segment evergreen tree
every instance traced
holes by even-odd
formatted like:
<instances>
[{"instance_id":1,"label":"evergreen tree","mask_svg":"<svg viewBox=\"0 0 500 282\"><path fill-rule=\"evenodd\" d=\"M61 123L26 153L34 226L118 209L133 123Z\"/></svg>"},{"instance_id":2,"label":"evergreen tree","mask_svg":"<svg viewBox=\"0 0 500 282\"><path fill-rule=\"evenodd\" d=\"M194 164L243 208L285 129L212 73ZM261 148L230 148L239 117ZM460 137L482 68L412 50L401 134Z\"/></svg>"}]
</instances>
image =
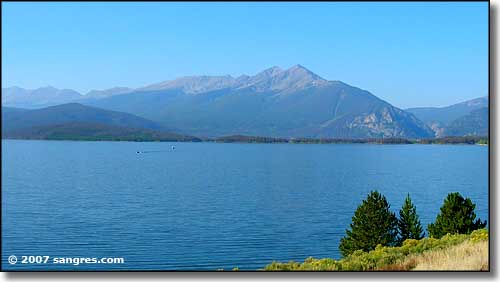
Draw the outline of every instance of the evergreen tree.
<instances>
[{"instance_id":1,"label":"evergreen tree","mask_svg":"<svg viewBox=\"0 0 500 282\"><path fill-rule=\"evenodd\" d=\"M349 255L358 250L369 251L374 249L379 244L390 246L394 245L397 241L397 219L395 214L389 210L390 206L385 197L376 191L372 191L368 196L358 207L352 219L352 223L350 224L351 230L346 230L346 236L340 240L339 248L343 256Z\"/></svg>"},{"instance_id":2,"label":"evergreen tree","mask_svg":"<svg viewBox=\"0 0 500 282\"><path fill-rule=\"evenodd\" d=\"M428 225L428 229L430 237L440 238L448 233L455 234L469 234L473 231L482 228L486 227L486 221L483 222L479 219L475 220L476 216L475 211L474 213L475 206L469 198L464 198L457 192L448 194L440 210L440 213L437 217L435 222Z\"/></svg>"},{"instance_id":3,"label":"evergreen tree","mask_svg":"<svg viewBox=\"0 0 500 282\"><path fill-rule=\"evenodd\" d=\"M399 243L401 244L407 239L416 239L418 240L423 238L423 229L417 213L416 208L413 204L408 193L401 210L399 212L398 226L399 232Z\"/></svg>"}]
</instances>

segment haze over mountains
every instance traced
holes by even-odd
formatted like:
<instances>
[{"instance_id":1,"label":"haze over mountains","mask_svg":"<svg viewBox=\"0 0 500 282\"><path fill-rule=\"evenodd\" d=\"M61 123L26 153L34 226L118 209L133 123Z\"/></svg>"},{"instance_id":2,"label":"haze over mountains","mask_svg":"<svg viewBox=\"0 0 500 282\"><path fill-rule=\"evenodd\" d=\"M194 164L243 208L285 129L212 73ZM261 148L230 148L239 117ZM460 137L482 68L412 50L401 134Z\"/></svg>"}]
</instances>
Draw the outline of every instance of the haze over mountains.
<instances>
[{"instance_id":1,"label":"haze over mountains","mask_svg":"<svg viewBox=\"0 0 500 282\"><path fill-rule=\"evenodd\" d=\"M466 135L489 136L488 128L489 130L489 120L488 118L489 112L488 108L484 107L472 111L466 115L465 115L454 120L444 127L443 132L440 136L462 136Z\"/></svg>"},{"instance_id":2,"label":"haze over mountains","mask_svg":"<svg viewBox=\"0 0 500 282\"><path fill-rule=\"evenodd\" d=\"M481 135L488 135L488 112L489 104L488 97L486 96L444 107L439 108L435 107L411 108L405 110L411 113L431 127L438 137L445 136Z\"/></svg>"},{"instance_id":3,"label":"haze over mountains","mask_svg":"<svg viewBox=\"0 0 500 282\"><path fill-rule=\"evenodd\" d=\"M148 120L160 128L168 128L180 134L209 137L240 135L283 137L336 138L384 138L388 137L427 138L442 134L447 131L442 127L460 118L465 119L455 124L468 124L469 130L464 132L448 129L450 133L467 135L485 133L483 129L474 128L476 123L484 127L484 110L471 116L474 123L468 123L467 116L474 110L484 108L484 102L469 102L464 105L459 104L446 110L438 108L421 108L402 110L380 99L369 92L342 82L325 80L299 64L287 69L272 67L252 76L243 75L238 77L226 76L189 76L153 84L136 89L121 87L100 91L95 90L83 95L71 90L60 90L53 88L45 88L30 90L14 87L2 89L2 106L26 108L36 108L73 102L103 109L131 114Z\"/></svg>"},{"instance_id":4,"label":"haze over mountains","mask_svg":"<svg viewBox=\"0 0 500 282\"><path fill-rule=\"evenodd\" d=\"M73 90L67 89L59 89L49 86L31 90L17 87L2 88L2 106L7 106L23 108L39 108L76 101L82 98L81 94Z\"/></svg>"}]
</instances>

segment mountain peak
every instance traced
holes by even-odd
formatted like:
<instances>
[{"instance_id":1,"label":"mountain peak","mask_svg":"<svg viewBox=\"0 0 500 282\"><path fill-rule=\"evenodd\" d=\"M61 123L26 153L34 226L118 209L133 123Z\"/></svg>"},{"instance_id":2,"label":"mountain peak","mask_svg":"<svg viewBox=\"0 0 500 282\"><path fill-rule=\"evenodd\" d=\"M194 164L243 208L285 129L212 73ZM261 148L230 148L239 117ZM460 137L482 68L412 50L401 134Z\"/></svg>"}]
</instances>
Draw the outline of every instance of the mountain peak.
<instances>
[{"instance_id":1,"label":"mountain peak","mask_svg":"<svg viewBox=\"0 0 500 282\"><path fill-rule=\"evenodd\" d=\"M296 89L320 84L326 81L300 64L297 64L285 70L277 66L272 66L252 76L242 75L236 78L229 75L209 76L205 75L195 76L183 76L175 79L153 84L137 89L143 91L177 89L189 94L197 94L217 90L228 88L241 88L252 87L259 91L279 91L287 89Z\"/></svg>"},{"instance_id":2,"label":"mountain peak","mask_svg":"<svg viewBox=\"0 0 500 282\"><path fill-rule=\"evenodd\" d=\"M54 91L61 90L52 86L48 85L48 86L41 87L37 89L34 90L47 90Z\"/></svg>"},{"instance_id":3,"label":"mountain peak","mask_svg":"<svg viewBox=\"0 0 500 282\"><path fill-rule=\"evenodd\" d=\"M317 80L325 80L319 76L303 66L299 64L296 64L287 70L288 73L295 74L303 76L308 76L312 79Z\"/></svg>"},{"instance_id":4,"label":"mountain peak","mask_svg":"<svg viewBox=\"0 0 500 282\"><path fill-rule=\"evenodd\" d=\"M290 70L299 69L303 69L309 71L308 69L303 66L299 64L297 64L293 65L290 69Z\"/></svg>"},{"instance_id":5,"label":"mountain peak","mask_svg":"<svg viewBox=\"0 0 500 282\"><path fill-rule=\"evenodd\" d=\"M237 85L237 79L236 79L229 75L219 76L211 76L204 75L200 76L185 76L172 80L170 80L147 86L140 90L154 90L175 89L179 89L187 93L192 94L196 94L216 90L232 87Z\"/></svg>"},{"instance_id":6,"label":"mountain peak","mask_svg":"<svg viewBox=\"0 0 500 282\"><path fill-rule=\"evenodd\" d=\"M238 88L245 88L250 87L258 91L267 91L288 92L303 89L312 86L317 86L327 82L327 81L307 69L301 65L297 64L286 70L281 69L280 67L274 66L258 73L254 76L250 77L247 82Z\"/></svg>"},{"instance_id":7,"label":"mountain peak","mask_svg":"<svg viewBox=\"0 0 500 282\"><path fill-rule=\"evenodd\" d=\"M2 88L2 90L25 90L27 89L17 86L9 86L11 87Z\"/></svg>"},{"instance_id":8,"label":"mountain peak","mask_svg":"<svg viewBox=\"0 0 500 282\"><path fill-rule=\"evenodd\" d=\"M92 90L85 94L85 97L90 98L101 98L128 93L132 92L134 89L126 87L114 87L109 89L101 90Z\"/></svg>"},{"instance_id":9,"label":"mountain peak","mask_svg":"<svg viewBox=\"0 0 500 282\"><path fill-rule=\"evenodd\" d=\"M283 71L280 67L276 66L272 66L272 67L266 69L262 71L255 75L255 77L263 77L261 76L271 77L279 73L283 72Z\"/></svg>"},{"instance_id":10,"label":"mountain peak","mask_svg":"<svg viewBox=\"0 0 500 282\"><path fill-rule=\"evenodd\" d=\"M462 102L466 105L470 107L473 106L487 106L488 104L488 96L484 96L486 97L481 97L466 101L467 102Z\"/></svg>"},{"instance_id":11,"label":"mountain peak","mask_svg":"<svg viewBox=\"0 0 500 282\"><path fill-rule=\"evenodd\" d=\"M282 69L278 66L273 66L265 70L277 71L280 72L278 71L282 71Z\"/></svg>"}]
</instances>

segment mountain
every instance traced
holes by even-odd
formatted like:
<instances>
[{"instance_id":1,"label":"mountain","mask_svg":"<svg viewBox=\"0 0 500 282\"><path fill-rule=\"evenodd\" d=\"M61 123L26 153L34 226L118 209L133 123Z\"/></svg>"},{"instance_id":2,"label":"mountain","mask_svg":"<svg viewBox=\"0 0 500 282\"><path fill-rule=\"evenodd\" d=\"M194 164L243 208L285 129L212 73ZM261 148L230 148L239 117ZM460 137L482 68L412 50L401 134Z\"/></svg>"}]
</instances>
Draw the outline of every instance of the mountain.
<instances>
[{"instance_id":1,"label":"mountain","mask_svg":"<svg viewBox=\"0 0 500 282\"><path fill-rule=\"evenodd\" d=\"M84 95L74 90L68 89L60 89L49 86L35 89L27 89L16 87L2 88L2 106L11 107L34 109L57 105L74 102L80 102L88 100L93 100L133 92L135 89L124 87L118 87L102 90L93 90Z\"/></svg>"},{"instance_id":2,"label":"mountain","mask_svg":"<svg viewBox=\"0 0 500 282\"><path fill-rule=\"evenodd\" d=\"M471 112L471 111L485 107L488 107L488 97L486 96L455 104L450 106L442 107L432 107L410 108L405 110L412 113L416 116L421 120L427 123L432 122L438 122L444 124L450 123L452 121Z\"/></svg>"},{"instance_id":3,"label":"mountain","mask_svg":"<svg viewBox=\"0 0 500 282\"><path fill-rule=\"evenodd\" d=\"M338 81L330 81L322 78L299 64L285 70L275 66L252 76L242 76L235 78L228 76L192 76L155 84L128 93L85 102L84 103L107 109L131 113L150 119L167 126L182 129L182 133L208 137L234 135L289 137L362 138L373 137L403 137L416 138L433 136L432 130L410 113L401 110L378 98L369 92Z\"/></svg>"},{"instance_id":4,"label":"mountain","mask_svg":"<svg viewBox=\"0 0 500 282\"><path fill-rule=\"evenodd\" d=\"M470 128L476 122L478 127L486 124L481 119L480 111L471 115L472 112L488 107L488 97L483 97L441 108L426 107L401 110L378 98L369 92L339 81L326 80L301 65L296 65L288 69L282 69L276 66L269 68L254 75L228 76L187 76L157 83L135 89L124 87L116 87L104 90L92 90L84 96L73 90L47 87L30 90L17 87L2 88L2 106L33 109L73 102L115 111L130 113L148 119L157 126L185 134L212 137L235 135L270 136L274 137L337 138L413 138L442 137L448 134L487 132L483 127ZM457 128L458 124L469 125L468 129L461 131Z\"/></svg>"},{"instance_id":5,"label":"mountain","mask_svg":"<svg viewBox=\"0 0 500 282\"><path fill-rule=\"evenodd\" d=\"M451 125L456 121L459 123L465 122L464 118L466 118L474 111L486 108L488 108L488 96L470 100L445 107L438 108L436 107L427 107L406 109L407 112L413 113L416 117L425 122L428 126L432 128L437 137L446 136L446 132L457 132L456 129L446 130L446 127L450 126L454 127L458 124ZM473 115L469 118L477 118L477 115Z\"/></svg>"},{"instance_id":6,"label":"mountain","mask_svg":"<svg viewBox=\"0 0 500 282\"><path fill-rule=\"evenodd\" d=\"M71 103L39 109L22 109L6 107L2 107L2 138L42 139L108 140L131 140L150 141L154 140L165 141L172 141L176 140L189 141L199 141L198 138L166 132L163 127L149 120L125 113L105 110L74 103Z\"/></svg>"},{"instance_id":7,"label":"mountain","mask_svg":"<svg viewBox=\"0 0 500 282\"><path fill-rule=\"evenodd\" d=\"M93 90L89 92L82 97L80 98L85 99L98 99L100 98L123 94L132 92L135 90L134 89L126 87L115 87L110 89L102 90Z\"/></svg>"},{"instance_id":8,"label":"mountain","mask_svg":"<svg viewBox=\"0 0 500 282\"><path fill-rule=\"evenodd\" d=\"M489 122L489 111L487 107L485 107L478 109L474 110L468 114L457 119L453 121L444 128L443 136L467 136L471 135L480 136L488 136Z\"/></svg>"},{"instance_id":9,"label":"mountain","mask_svg":"<svg viewBox=\"0 0 500 282\"><path fill-rule=\"evenodd\" d=\"M77 122L70 122L62 124L55 124L40 126L28 127L5 131L2 128L2 138L13 139L31 139L54 140L75 140L98 141L184 141L199 142L202 140L195 137L187 136L166 132L151 130L147 129L116 126L99 123Z\"/></svg>"},{"instance_id":10,"label":"mountain","mask_svg":"<svg viewBox=\"0 0 500 282\"><path fill-rule=\"evenodd\" d=\"M138 89L138 91L153 91L164 90L177 89L189 94L195 94L202 93L215 90L227 88L238 85L238 80L230 76L187 76L172 80L166 81L154 84Z\"/></svg>"},{"instance_id":11,"label":"mountain","mask_svg":"<svg viewBox=\"0 0 500 282\"><path fill-rule=\"evenodd\" d=\"M299 90L309 86L324 84L328 82L300 65L296 65L287 70L283 70L276 66L267 69L253 76L244 75L234 78L228 75L224 76L187 76L176 79L153 84L136 90L143 91L174 90L179 90L188 94L197 94L209 92L222 89L242 89L249 88L255 91L266 91L271 90L275 91L292 90Z\"/></svg>"},{"instance_id":12,"label":"mountain","mask_svg":"<svg viewBox=\"0 0 500 282\"><path fill-rule=\"evenodd\" d=\"M44 105L61 104L68 100L113 111L126 112L152 120L164 127L181 129L175 131L186 134L210 137L234 135L321 138L377 138L398 137L413 138L430 137L434 135L431 129L411 114L395 107L366 91L339 81L326 80L299 64L287 69L272 67L252 76L244 75L237 77L227 76L188 76L153 84L137 89L118 87L100 91L94 90L85 95L81 95L74 91L51 88L45 90L51 95L38 95L40 91L17 88L2 89L8 94L2 101L3 106L20 106L28 108L38 108Z\"/></svg>"},{"instance_id":13,"label":"mountain","mask_svg":"<svg viewBox=\"0 0 500 282\"><path fill-rule=\"evenodd\" d=\"M59 89L49 86L31 90L17 87L2 88L2 106L7 106L25 108L37 108L61 104L76 101L82 98L82 94L70 89Z\"/></svg>"},{"instance_id":14,"label":"mountain","mask_svg":"<svg viewBox=\"0 0 500 282\"><path fill-rule=\"evenodd\" d=\"M161 129L161 126L151 121L131 114L105 110L76 103L70 103L39 109L33 109L31 110L2 107L2 128L7 130L55 124L62 124L74 122L86 122L108 124L108 125L129 127L136 128Z\"/></svg>"}]
</instances>

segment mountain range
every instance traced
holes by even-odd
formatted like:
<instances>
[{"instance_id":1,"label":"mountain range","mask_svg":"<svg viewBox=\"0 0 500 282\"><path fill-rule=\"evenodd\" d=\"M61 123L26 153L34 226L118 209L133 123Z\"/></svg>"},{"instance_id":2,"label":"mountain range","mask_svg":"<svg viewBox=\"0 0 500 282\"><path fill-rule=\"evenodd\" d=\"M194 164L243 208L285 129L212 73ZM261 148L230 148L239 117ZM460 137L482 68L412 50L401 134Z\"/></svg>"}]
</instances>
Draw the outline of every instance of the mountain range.
<instances>
[{"instance_id":1,"label":"mountain range","mask_svg":"<svg viewBox=\"0 0 500 282\"><path fill-rule=\"evenodd\" d=\"M108 124L112 126L126 126L156 130L165 130L185 135L212 137L236 135L270 136L274 137L339 138L385 138L392 137L415 138L429 138L446 133L444 126L466 124L470 127L468 132L458 132L448 128L448 133L470 135L485 132L474 128L474 124L481 124L484 128L484 111L476 113L472 116L473 124L467 123L467 116L474 110L483 108L484 103L468 101L465 106L456 105L446 110L439 108L417 108L402 110L366 91L339 81L326 80L300 65L296 65L288 69L272 67L252 76L244 75L237 77L227 76L188 76L149 85L136 89L118 87L100 91L95 90L83 95L71 90L61 90L50 87L28 90L16 87L2 89L2 106L34 109L73 102L77 102L81 105L71 104L65 107L82 107L86 104L89 108L130 114L142 120L143 124ZM79 122L96 122L95 120L82 118ZM7 109L21 114L22 110ZM459 118L465 119L460 122L452 123Z\"/></svg>"},{"instance_id":2,"label":"mountain range","mask_svg":"<svg viewBox=\"0 0 500 282\"><path fill-rule=\"evenodd\" d=\"M405 110L411 113L431 127L437 137L448 136L481 135L488 135L489 98L486 96L444 107L432 107L410 108Z\"/></svg>"},{"instance_id":3,"label":"mountain range","mask_svg":"<svg viewBox=\"0 0 500 282\"><path fill-rule=\"evenodd\" d=\"M43 87L31 90L17 87L2 88L2 106L6 106L24 108L38 108L67 103L79 100L85 97L76 91L69 89L59 89L49 86L47 87Z\"/></svg>"}]
</instances>

